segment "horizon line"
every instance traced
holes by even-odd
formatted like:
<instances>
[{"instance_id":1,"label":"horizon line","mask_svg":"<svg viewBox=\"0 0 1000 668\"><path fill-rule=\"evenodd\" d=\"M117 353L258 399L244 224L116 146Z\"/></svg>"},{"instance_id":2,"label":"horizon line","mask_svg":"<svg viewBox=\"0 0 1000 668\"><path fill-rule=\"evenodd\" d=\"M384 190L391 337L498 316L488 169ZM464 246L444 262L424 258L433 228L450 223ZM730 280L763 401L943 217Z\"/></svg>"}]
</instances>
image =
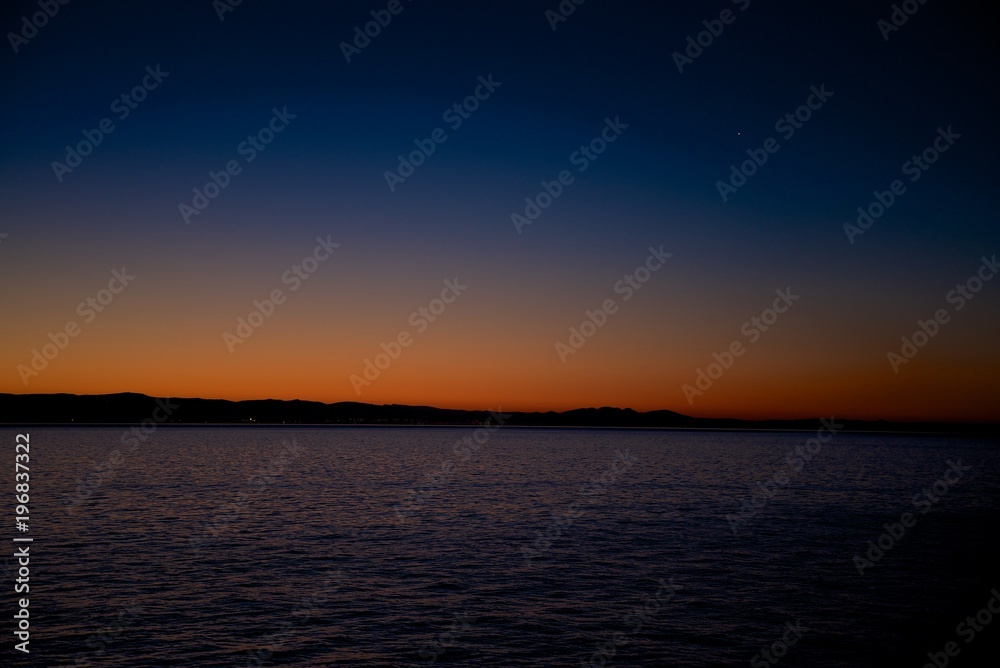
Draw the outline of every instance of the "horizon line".
<instances>
[{"instance_id":1,"label":"horizon line","mask_svg":"<svg viewBox=\"0 0 1000 668\"><path fill-rule=\"evenodd\" d=\"M0 396L23 397L48 397L59 396L82 397L104 397L130 395L152 399L162 398L193 401L221 401L235 404L249 402L313 403L328 406L343 404L384 407L424 408L434 410L468 412L504 412L503 407L491 408L459 408L435 406L423 404L379 403L345 400L331 402L312 399L282 399L278 398L234 399L210 397L167 395L150 395L142 392L123 391L97 394L82 394L70 392L26 393L0 392ZM543 415L549 413L558 415L583 410L613 410L644 415L652 413L671 413L680 417L696 420L712 420L742 422L798 422L824 419L829 416L813 415L806 417L765 417L745 418L725 416L702 416L692 415L667 408L660 408L644 411L628 407L606 406L583 406L562 410L551 409L511 410L511 413ZM830 419L842 420L851 422L946 426L950 425L1000 427L1000 420L927 420L875 418L857 418L832 415ZM2 424L41 424L8 422ZM237 425L250 423L231 423ZM201 423L183 423L188 424L205 424Z\"/></svg>"}]
</instances>

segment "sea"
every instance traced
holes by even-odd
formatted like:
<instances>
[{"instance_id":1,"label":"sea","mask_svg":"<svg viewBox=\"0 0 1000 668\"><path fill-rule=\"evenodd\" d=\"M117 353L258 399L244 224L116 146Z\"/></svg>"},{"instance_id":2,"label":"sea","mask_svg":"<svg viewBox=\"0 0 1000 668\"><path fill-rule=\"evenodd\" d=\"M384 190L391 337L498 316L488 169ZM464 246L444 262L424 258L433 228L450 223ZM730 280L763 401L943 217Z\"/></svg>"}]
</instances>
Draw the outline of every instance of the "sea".
<instances>
[{"instance_id":1,"label":"sea","mask_svg":"<svg viewBox=\"0 0 1000 668\"><path fill-rule=\"evenodd\" d=\"M780 432L450 427L91 426L0 429L13 464L17 433L28 434L30 499L25 529L18 528L11 494L3 569L4 666L158 667L163 666L853 666L995 666L1000 655L1000 453L997 438L845 433L832 420L816 432ZM29 652L17 651L18 610L28 598ZM14 552L29 548L27 591L12 593L22 568ZM16 484L11 465L5 487Z\"/></svg>"}]
</instances>

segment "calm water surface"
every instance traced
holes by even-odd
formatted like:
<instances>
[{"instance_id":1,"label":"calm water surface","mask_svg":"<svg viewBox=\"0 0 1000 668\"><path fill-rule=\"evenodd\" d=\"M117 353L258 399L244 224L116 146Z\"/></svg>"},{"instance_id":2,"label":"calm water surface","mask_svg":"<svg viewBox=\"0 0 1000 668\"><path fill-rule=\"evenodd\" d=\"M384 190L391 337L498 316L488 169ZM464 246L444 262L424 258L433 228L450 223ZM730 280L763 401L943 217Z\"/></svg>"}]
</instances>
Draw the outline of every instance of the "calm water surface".
<instances>
[{"instance_id":1,"label":"calm water surface","mask_svg":"<svg viewBox=\"0 0 1000 668\"><path fill-rule=\"evenodd\" d=\"M124 428L31 428L31 588L32 654L15 665L89 666L700 666L773 665L760 652L787 666L922 666L950 640L962 649L952 665L988 665L1000 634L1000 622L984 626L972 641L956 634L956 624L985 607L999 579L1000 457L995 440L837 434L805 462L793 453L811 434L597 430L429 428L159 428L134 450L120 445ZM915 516L900 538L882 537L883 557L860 570L855 560L907 511ZM3 562L6 583L15 577L10 558ZM2 429L9 444L18 430Z\"/></svg>"}]
</instances>

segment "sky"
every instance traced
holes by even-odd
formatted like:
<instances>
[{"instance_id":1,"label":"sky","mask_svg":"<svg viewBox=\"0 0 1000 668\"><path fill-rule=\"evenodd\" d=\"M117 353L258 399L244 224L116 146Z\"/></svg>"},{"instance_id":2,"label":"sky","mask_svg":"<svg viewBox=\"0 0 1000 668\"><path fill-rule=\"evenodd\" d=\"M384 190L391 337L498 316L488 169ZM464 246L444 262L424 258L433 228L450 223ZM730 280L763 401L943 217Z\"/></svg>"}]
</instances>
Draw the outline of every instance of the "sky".
<instances>
[{"instance_id":1,"label":"sky","mask_svg":"<svg viewBox=\"0 0 1000 668\"><path fill-rule=\"evenodd\" d=\"M234 399L274 398L530 410L607 406L746 418L834 417L966 421L1000 420L1000 280L992 281L997 242L996 52L982 10L969 3L911 2L895 14L891 3L707 2L435 2L125 2L48 4L5 2L2 27L0 149L0 393L138 393Z\"/></svg>"}]
</instances>

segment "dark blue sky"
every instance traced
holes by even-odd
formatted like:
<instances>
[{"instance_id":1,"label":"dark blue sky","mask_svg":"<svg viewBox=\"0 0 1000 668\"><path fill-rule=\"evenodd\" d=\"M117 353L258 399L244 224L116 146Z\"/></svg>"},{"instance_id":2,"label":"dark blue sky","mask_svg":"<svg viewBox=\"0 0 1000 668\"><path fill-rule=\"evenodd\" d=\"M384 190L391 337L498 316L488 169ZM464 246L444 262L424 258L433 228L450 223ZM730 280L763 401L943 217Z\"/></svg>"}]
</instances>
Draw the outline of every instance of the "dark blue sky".
<instances>
[{"instance_id":1,"label":"dark blue sky","mask_svg":"<svg viewBox=\"0 0 1000 668\"><path fill-rule=\"evenodd\" d=\"M686 327L675 339L693 363L729 341L728 323L739 324L776 286L794 282L817 296L794 345L815 339L830 345L848 335L836 327L854 317L872 328L872 350L855 358L859 375L949 288L997 248L995 46L984 14L971 3L929 1L886 41L875 23L891 14L890 4L772 2L723 0L684 4L588 0L553 31L544 14L559 2L410 2L348 65L339 46L387 3L243 2L220 21L211 2L90 3L72 0L14 54L7 38L0 64L3 87L0 166L4 283L26 273L42 273L41 288L8 298L10 308L59 309L60 281L86 281L124 260L150 267L149 299L165 299L176 290L205 293L205 280L218 289L217 301L199 307L232 318L255 293L237 293L240 285L265 285L314 236L331 232L346 248L339 275L323 277L333 292L352 281L366 286L358 303L414 303L405 289L457 273L472 276L507 323L532 321L543 310L553 318L540 337L544 349L653 244L666 243L675 253L674 272L622 327L633 334ZM841 227L900 175L901 165L949 125L963 138L853 246ZM231 158L241 140L266 124L276 106L297 118L188 226L177 207ZM620 118L629 128L520 236L509 218L569 163L570 153L599 134L606 118ZM61 184L50 165L109 113L109 105L157 64L170 75ZM383 173L439 126L444 111L475 91L478 77L491 75L502 84L395 193L388 190ZM725 203L716 183L772 136L782 148ZM680 74L672 56L726 8L737 18ZM835 93L790 140L781 139L774 122L806 102L813 85ZM3 32L17 31L38 4L11 1L0 15ZM674 408L679 383L666 364L663 398L646 402ZM989 297L974 332L995 327L997 297ZM593 382L617 362L594 353ZM700 352L691 346L718 330ZM552 315L547 304L565 304L566 311ZM43 337L55 314L35 328ZM361 308L350 327L372 315ZM346 356L364 360L360 347Z\"/></svg>"}]
</instances>

